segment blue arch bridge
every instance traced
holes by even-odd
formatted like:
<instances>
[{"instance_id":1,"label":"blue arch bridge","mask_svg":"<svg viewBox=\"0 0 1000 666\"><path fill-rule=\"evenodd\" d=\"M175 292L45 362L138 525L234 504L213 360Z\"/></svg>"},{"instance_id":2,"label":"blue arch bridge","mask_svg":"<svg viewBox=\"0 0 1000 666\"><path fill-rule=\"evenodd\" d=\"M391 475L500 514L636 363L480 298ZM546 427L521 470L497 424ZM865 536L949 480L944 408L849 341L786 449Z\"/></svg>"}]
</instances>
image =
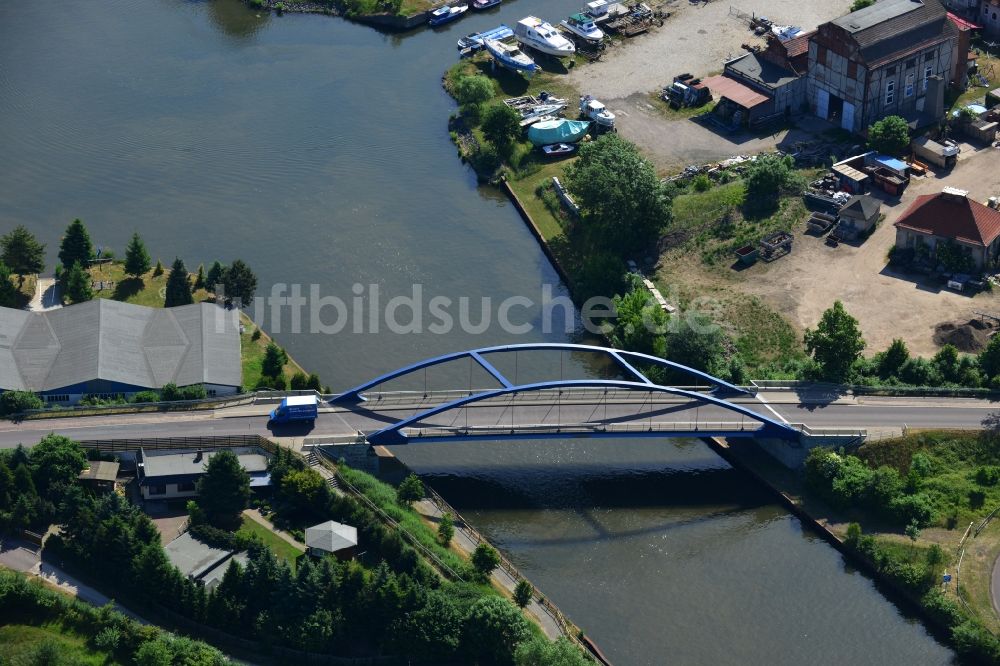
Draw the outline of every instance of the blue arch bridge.
<instances>
[{"instance_id":1,"label":"blue arch bridge","mask_svg":"<svg viewBox=\"0 0 1000 666\"><path fill-rule=\"evenodd\" d=\"M330 401L350 424L373 445L399 445L415 441L573 437L747 437L781 440L797 445L805 437L852 443L865 438L864 430L829 428L819 431L785 421L752 391L692 368L651 355L582 344L538 343L487 347L438 356L395 370L347 390ZM437 391L426 390L427 369L453 367L464 360L468 367L470 386ZM562 359L566 352L598 362L603 374L615 373L615 378L565 378ZM395 380L419 380L423 374L425 385L422 391L377 391ZM534 378L528 383L518 383L520 374L557 374L551 356L559 353L558 376ZM685 378L692 386L664 385L652 377ZM486 388L472 388L472 370L494 385ZM525 373L524 353L547 352L541 356L533 355ZM514 371L502 372L499 367L513 363Z\"/></svg>"}]
</instances>

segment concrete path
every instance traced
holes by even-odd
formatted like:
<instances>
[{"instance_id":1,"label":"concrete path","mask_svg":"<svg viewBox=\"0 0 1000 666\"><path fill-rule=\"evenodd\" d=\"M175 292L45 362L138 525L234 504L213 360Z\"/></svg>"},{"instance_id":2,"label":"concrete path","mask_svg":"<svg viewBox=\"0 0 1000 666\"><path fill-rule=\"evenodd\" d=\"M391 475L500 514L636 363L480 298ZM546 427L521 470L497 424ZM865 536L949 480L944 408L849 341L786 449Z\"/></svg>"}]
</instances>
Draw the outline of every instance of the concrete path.
<instances>
[{"instance_id":1,"label":"concrete path","mask_svg":"<svg viewBox=\"0 0 1000 666\"><path fill-rule=\"evenodd\" d=\"M549 612L533 598L525 609L538 623L547 637L554 640L563 635L559 625ZM455 528L455 535L451 543L466 554L471 554L480 542L472 531L456 523ZM498 567L491 576L492 582L505 590L512 595L518 580L505 570ZM441 520L442 513L434 503L426 499L414 503L414 509L435 524Z\"/></svg>"},{"instance_id":2,"label":"concrete path","mask_svg":"<svg viewBox=\"0 0 1000 666\"><path fill-rule=\"evenodd\" d=\"M29 310L34 311L42 311L54 309L62 307L61 302L61 297L58 285L54 277L37 277L36 287L35 292L29 304Z\"/></svg>"},{"instance_id":3,"label":"concrete path","mask_svg":"<svg viewBox=\"0 0 1000 666\"><path fill-rule=\"evenodd\" d=\"M266 528L280 538L300 550L305 550L305 544L296 540L288 533L275 527L273 524L256 509L245 509L242 514Z\"/></svg>"},{"instance_id":4,"label":"concrete path","mask_svg":"<svg viewBox=\"0 0 1000 666\"><path fill-rule=\"evenodd\" d=\"M0 565L41 579L65 593L98 607L114 602L115 609L142 624L151 624L143 618L117 603L99 591L79 581L51 563L41 560L41 548L34 544L18 539L8 538L0 542Z\"/></svg>"}]
</instances>

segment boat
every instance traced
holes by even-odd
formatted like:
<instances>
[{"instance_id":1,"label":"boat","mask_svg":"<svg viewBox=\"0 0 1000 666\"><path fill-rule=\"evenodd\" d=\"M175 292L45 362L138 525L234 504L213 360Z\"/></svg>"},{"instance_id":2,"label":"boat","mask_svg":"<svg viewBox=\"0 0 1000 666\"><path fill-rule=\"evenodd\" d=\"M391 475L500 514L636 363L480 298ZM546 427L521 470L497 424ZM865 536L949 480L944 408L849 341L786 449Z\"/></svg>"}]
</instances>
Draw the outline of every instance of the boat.
<instances>
[{"instance_id":1,"label":"boat","mask_svg":"<svg viewBox=\"0 0 1000 666\"><path fill-rule=\"evenodd\" d=\"M562 20L560 24L564 29L586 41L593 42L600 42L605 36L603 31L599 29L591 16L581 13L570 15L567 19Z\"/></svg>"},{"instance_id":2,"label":"boat","mask_svg":"<svg viewBox=\"0 0 1000 666\"><path fill-rule=\"evenodd\" d=\"M542 146L561 143L575 143L586 135L591 123L587 121L583 121L564 119L555 119L557 120L540 121L533 124L528 131L528 138L534 146Z\"/></svg>"},{"instance_id":3,"label":"boat","mask_svg":"<svg viewBox=\"0 0 1000 666\"><path fill-rule=\"evenodd\" d=\"M483 10L491 8L499 5L502 0L473 0L472 9L477 10Z\"/></svg>"},{"instance_id":4,"label":"boat","mask_svg":"<svg viewBox=\"0 0 1000 666\"><path fill-rule=\"evenodd\" d=\"M573 153L577 148L576 144L559 143L555 144L542 145L541 149L546 156L558 156L567 155Z\"/></svg>"},{"instance_id":5,"label":"boat","mask_svg":"<svg viewBox=\"0 0 1000 666\"><path fill-rule=\"evenodd\" d=\"M528 16L519 21L514 30L515 39L523 45L536 50L542 53L558 57L574 55L575 47L573 43L559 32L550 24L534 16Z\"/></svg>"},{"instance_id":6,"label":"boat","mask_svg":"<svg viewBox=\"0 0 1000 666\"><path fill-rule=\"evenodd\" d=\"M490 54L496 63L507 69L531 75L538 70L537 64L528 56L521 51L517 46L494 39L484 39L484 47Z\"/></svg>"},{"instance_id":7,"label":"boat","mask_svg":"<svg viewBox=\"0 0 1000 666\"><path fill-rule=\"evenodd\" d=\"M457 19L469 9L467 4L452 6L446 5L431 12L428 22L430 26L439 26Z\"/></svg>"},{"instance_id":8,"label":"boat","mask_svg":"<svg viewBox=\"0 0 1000 666\"><path fill-rule=\"evenodd\" d=\"M457 44L459 49L467 49L478 50L482 48L486 39L504 40L513 36L513 30L505 25L501 24L500 26L486 31L471 34L458 40Z\"/></svg>"}]
</instances>

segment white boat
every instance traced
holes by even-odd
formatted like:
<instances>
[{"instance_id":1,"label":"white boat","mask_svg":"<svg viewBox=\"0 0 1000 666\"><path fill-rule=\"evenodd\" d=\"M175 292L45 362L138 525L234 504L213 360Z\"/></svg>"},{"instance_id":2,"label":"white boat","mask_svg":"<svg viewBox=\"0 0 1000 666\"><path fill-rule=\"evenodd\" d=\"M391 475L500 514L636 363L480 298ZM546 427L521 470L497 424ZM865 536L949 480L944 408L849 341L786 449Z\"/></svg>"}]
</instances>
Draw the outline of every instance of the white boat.
<instances>
[{"instance_id":1,"label":"white boat","mask_svg":"<svg viewBox=\"0 0 1000 666\"><path fill-rule=\"evenodd\" d=\"M429 25L434 26L438 26L456 20L468 10L468 5L464 5L450 6L446 5L431 12L428 21Z\"/></svg>"},{"instance_id":2,"label":"white boat","mask_svg":"<svg viewBox=\"0 0 1000 666\"><path fill-rule=\"evenodd\" d=\"M528 108L522 111L522 119L526 120L543 116L557 115L561 111L567 106L565 103L558 103L556 104L543 104Z\"/></svg>"},{"instance_id":3,"label":"white boat","mask_svg":"<svg viewBox=\"0 0 1000 666\"><path fill-rule=\"evenodd\" d=\"M573 43L559 32L550 24L534 16L528 16L519 21L514 30L515 38L523 45L534 49L542 53L558 57L569 56L575 54L575 47Z\"/></svg>"},{"instance_id":4,"label":"white boat","mask_svg":"<svg viewBox=\"0 0 1000 666\"><path fill-rule=\"evenodd\" d=\"M562 20L560 24L564 29L581 38L590 42L600 42L605 36L603 31L599 29L591 16L581 13L570 15L567 19Z\"/></svg>"},{"instance_id":5,"label":"white boat","mask_svg":"<svg viewBox=\"0 0 1000 666\"><path fill-rule=\"evenodd\" d=\"M496 63L505 68L530 75L537 71L538 67L536 63L516 46L494 39L486 39L484 42L484 47L494 59Z\"/></svg>"},{"instance_id":6,"label":"white boat","mask_svg":"<svg viewBox=\"0 0 1000 666\"><path fill-rule=\"evenodd\" d=\"M580 111L582 116L588 118L603 127L608 128L614 127L616 118L614 114L602 103L590 95L586 95L580 98Z\"/></svg>"}]
</instances>

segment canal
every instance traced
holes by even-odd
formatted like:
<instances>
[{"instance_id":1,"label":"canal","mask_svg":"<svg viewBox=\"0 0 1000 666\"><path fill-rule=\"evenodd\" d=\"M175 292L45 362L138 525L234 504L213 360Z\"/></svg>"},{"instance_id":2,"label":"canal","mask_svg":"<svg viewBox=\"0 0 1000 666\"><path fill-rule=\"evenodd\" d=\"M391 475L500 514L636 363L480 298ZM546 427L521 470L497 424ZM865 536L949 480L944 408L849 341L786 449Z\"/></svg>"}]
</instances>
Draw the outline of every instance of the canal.
<instances>
[{"instance_id":1,"label":"canal","mask_svg":"<svg viewBox=\"0 0 1000 666\"><path fill-rule=\"evenodd\" d=\"M400 38L322 16L256 16L234 0L110 0L100 3L0 3L0 234L21 223L39 233L54 261L59 235L74 216L84 219L96 243L121 251L134 230L143 236L153 255L168 263L177 255L190 265L243 258L257 271L264 294L276 283L296 284L350 302L359 283L367 296L376 284L383 303L420 283L425 296L468 297L476 321L483 297L525 296L537 304L519 311L524 322L540 323L543 285L564 296L566 290L511 206L494 191L478 188L472 173L458 162L444 124L454 105L439 87L442 72L455 61L457 36L536 12L551 20L578 8L579 0L518 0L440 31L425 30ZM516 562L561 608L594 637L618 666L634 664L946 664L953 658L919 624L905 617L833 551L699 442L607 441L432 445L400 453ZM338 335L295 333L288 311L267 325L298 360L338 388L435 353L504 342L576 338L560 329L514 336L494 323L483 333L397 334L352 322Z\"/></svg>"}]
</instances>

